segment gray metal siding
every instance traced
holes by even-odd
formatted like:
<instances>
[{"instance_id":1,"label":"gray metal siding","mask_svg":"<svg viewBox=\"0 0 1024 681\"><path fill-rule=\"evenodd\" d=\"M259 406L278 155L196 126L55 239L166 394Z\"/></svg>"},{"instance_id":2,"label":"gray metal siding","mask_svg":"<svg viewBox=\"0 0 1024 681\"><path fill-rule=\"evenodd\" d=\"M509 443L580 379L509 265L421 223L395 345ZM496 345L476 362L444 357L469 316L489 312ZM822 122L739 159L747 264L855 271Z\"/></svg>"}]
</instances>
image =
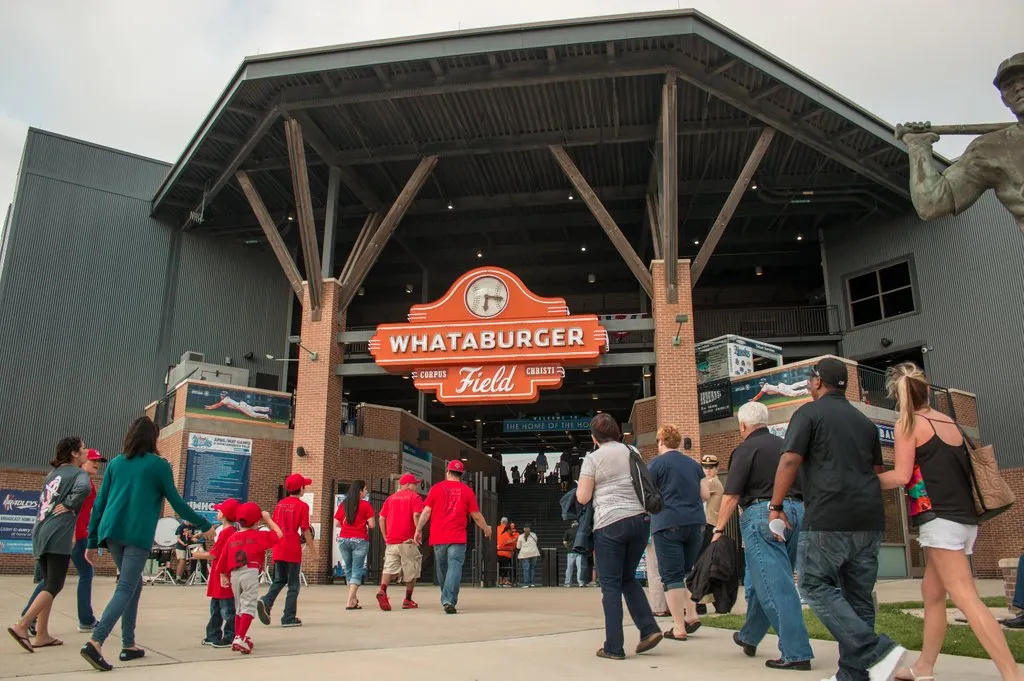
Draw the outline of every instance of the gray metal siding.
<instances>
[{"instance_id":1,"label":"gray metal siding","mask_svg":"<svg viewBox=\"0 0 1024 681\"><path fill-rule=\"evenodd\" d=\"M976 393L983 439L994 443L1002 466L1024 466L1024 423L1019 416L1024 399L1020 391L1024 383L1024 365L1019 346L1024 334L1024 235L990 191L975 206L959 216L924 222L914 215L870 225L839 227L825 231L825 246L831 302L845 307L849 304L843 278L850 273L910 254L914 263L919 313L844 332L843 354L853 357L882 352L881 338L891 339L893 348L920 342L934 348L925 357L929 378L935 383Z\"/></svg>"},{"instance_id":2,"label":"gray metal siding","mask_svg":"<svg viewBox=\"0 0 1024 681\"><path fill-rule=\"evenodd\" d=\"M287 332L287 285L283 276L267 267L268 256L255 251L244 252L231 245L181 235L149 216L151 198L168 165L34 130L29 132L9 231L4 275L0 295L0 344L6 357L0 364L0 467L45 468L57 438L79 433L89 445L115 454L127 424L149 402L162 396L165 370L186 349L241 357L246 350L261 351L270 338L276 355ZM176 308L188 315L187 322L177 323L168 314ZM220 269L226 276L212 276Z\"/></svg>"}]
</instances>

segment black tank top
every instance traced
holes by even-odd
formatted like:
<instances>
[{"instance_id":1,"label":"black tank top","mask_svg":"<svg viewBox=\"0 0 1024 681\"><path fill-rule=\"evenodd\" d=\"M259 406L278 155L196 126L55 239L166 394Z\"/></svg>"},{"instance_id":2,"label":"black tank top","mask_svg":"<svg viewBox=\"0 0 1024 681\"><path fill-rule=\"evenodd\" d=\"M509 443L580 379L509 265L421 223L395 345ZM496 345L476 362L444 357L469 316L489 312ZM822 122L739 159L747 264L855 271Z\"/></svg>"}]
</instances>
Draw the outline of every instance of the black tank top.
<instances>
[{"instance_id":1,"label":"black tank top","mask_svg":"<svg viewBox=\"0 0 1024 681\"><path fill-rule=\"evenodd\" d=\"M962 524L975 525L979 523L971 487L971 468L965 444L952 446L941 439L930 418L922 417L929 421L934 434L928 441L916 448L915 463L911 479L906 486L909 499L909 510L912 523L917 527L937 517Z\"/></svg>"}]
</instances>

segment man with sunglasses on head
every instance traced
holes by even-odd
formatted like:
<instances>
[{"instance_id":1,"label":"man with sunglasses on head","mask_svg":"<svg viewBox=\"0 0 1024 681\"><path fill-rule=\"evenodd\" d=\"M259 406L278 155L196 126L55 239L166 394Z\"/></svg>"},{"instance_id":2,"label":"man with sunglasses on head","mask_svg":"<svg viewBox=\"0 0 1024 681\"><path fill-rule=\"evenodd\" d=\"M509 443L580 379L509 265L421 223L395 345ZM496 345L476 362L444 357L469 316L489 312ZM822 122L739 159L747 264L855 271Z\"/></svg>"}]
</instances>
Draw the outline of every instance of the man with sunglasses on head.
<instances>
[{"instance_id":1,"label":"man with sunglasses on head","mask_svg":"<svg viewBox=\"0 0 1024 681\"><path fill-rule=\"evenodd\" d=\"M798 562L800 593L839 643L839 671L829 681L891 681L906 651L887 636L875 634L875 610L872 593L877 579L878 555L886 521L877 473L882 470L881 446L876 426L844 397L849 373L846 364L837 358L825 357L813 367L807 385L814 401L799 408L791 418L777 469L769 516L769 531L782 542L790 529L783 505L801 467L805 516L798 542Z\"/></svg>"}]
</instances>

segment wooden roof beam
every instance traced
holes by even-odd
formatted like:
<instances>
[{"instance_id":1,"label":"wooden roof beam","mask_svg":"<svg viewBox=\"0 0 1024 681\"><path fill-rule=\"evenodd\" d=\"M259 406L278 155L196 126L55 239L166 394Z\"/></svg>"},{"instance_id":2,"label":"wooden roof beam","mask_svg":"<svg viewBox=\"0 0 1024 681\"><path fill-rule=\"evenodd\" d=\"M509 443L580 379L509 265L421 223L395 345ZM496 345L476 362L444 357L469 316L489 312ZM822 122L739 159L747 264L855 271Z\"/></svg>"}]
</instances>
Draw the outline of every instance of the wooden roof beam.
<instances>
[{"instance_id":1,"label":"wooden roof beam","mask_svg":"<svg viewBox=\"0 0 1024 681\"><path fill-rule=\"evenodd\" d=\"M303 258L307 276L310 310L313 321L319 321L321 314L321 302L323 298L323 281L321 275L321 264L319 247L316 232L301 123L294 119L289 119L284 122L289 155L291 162L291 173Z\"/></svg>"},{"instance_id":2,"label":"wooden roof beam","mask_svg":"<svg viewBox=\"0 0 1024 681\"><path fill-rule=\"evenodd\" d=\"M239 170L235 176L253 211L288 281L301 304L303 300L303 284L298 269L265 205L245 171Z\"/></svg>"}]
</instances>

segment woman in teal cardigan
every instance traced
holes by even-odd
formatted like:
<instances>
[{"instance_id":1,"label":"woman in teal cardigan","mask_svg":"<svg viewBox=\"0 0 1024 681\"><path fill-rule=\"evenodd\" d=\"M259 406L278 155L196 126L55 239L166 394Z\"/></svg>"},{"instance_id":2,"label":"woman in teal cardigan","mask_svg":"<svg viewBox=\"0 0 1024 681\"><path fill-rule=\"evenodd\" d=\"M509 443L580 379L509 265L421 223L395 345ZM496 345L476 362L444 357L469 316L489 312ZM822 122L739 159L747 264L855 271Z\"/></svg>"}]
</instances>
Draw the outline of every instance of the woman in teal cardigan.
<instances>
[{"instance_id":1,"label":"woman in teal cardigan","mask_svg":"<svg viewBox=\"0 0 1024 681\"><path fill-rule=\"evenodd\" d=\"M103 657L102 646L117 621L121 619L122 639L121 662L142 658L146 652L135 645L135 630L139 601L142 589L142 573L153 545L157 525L165 498L179 516L197 526L212 539L213 532L211 523L194 512L178 493L170 465L157 452L158 427L149 417L141 417L131 424L124 441L124 452L109 463L95 501L90 522L86 558L95 565L98 547L107 547L120 573L115 591L89 641L81 648L81 655L98 671L108 671L113 668Z\"/></svg>"}]
</instances>

